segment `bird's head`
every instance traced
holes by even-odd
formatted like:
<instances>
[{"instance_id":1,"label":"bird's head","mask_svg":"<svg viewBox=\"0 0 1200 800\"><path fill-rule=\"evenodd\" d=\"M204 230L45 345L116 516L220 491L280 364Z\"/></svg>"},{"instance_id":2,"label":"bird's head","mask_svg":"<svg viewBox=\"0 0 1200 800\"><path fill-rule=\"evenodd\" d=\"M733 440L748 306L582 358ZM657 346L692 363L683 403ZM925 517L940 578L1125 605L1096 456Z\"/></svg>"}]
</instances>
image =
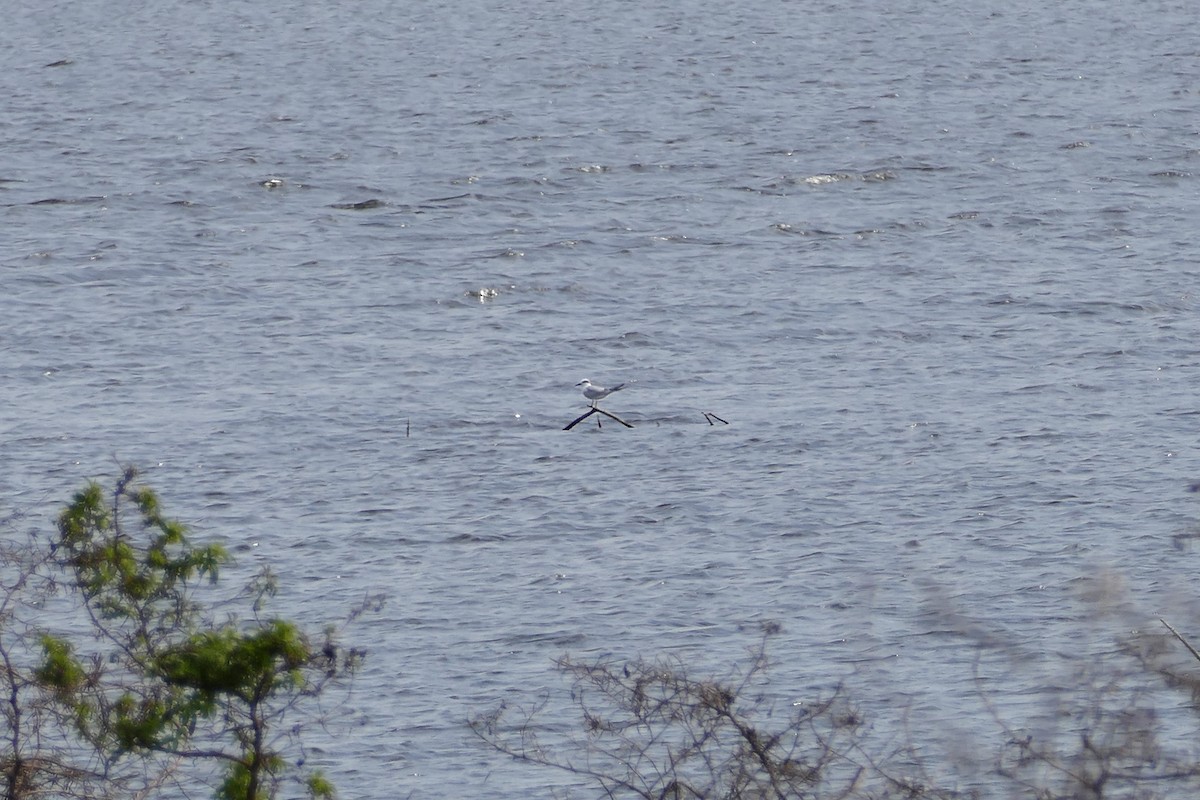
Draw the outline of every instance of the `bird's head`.
<instances>
[{"instance_id":1,"label":"bird's head","mask_svg":"<svg viewBox=\"0 0 1200 800\"><path fill-rule=\"evenodd\" d=\"M581 387L587 387L592 385L590 379L584 379L575 385Z\"/></svg>"}]
</instances>

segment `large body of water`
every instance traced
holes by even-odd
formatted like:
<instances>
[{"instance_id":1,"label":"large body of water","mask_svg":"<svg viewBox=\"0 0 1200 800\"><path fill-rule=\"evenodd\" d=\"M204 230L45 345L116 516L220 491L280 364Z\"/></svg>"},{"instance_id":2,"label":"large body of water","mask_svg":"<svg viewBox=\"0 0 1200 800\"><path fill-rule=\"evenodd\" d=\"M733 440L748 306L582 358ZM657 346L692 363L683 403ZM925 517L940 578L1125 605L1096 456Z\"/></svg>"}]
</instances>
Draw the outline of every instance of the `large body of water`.
<instances>
[{"instance_id":1,"label":"large body of water","mask_svg":"<svg viewBox=\"0 0 1200 800\"><path fill-rule=\"evenodd\" d=\"M1200 355L1200 265L1193 240L1200 207L1200 142L1195 91L1200 35L1188 2L727 2L330 3L154 0L135 5L90 0L54 8L9 4L0 36L0 277L0 498L35 529L88 478L111 479L119 461L135 463L197 536L228 541L247 570L261 559L282 575L286 613L319 626L372 591L388 591L391 604L351 632L373 654L350 707L356 725L319 755L347 798L541 797L564 777L516 767L482 749L463 724L471 713L560 686L551 658L670 654L718 672L741 656L763 620L780 621L772 683L783 698L806 698L845 680L870 717L909 728L938 762L947 740L967 741L985 763L999 734L979 702L969 630L989 630L1052 674L1059 655L1103 652L1122 631L1093 620L1080 591L1097 575L1125 586L1136 608L1197 626L1196 553L1175 545L1195 526ZM561 428L584 409L575 382L637 382L605 405L637 426ZM1039 711L1038 677L997 681L993 698L1015 723Z\"/></svg>"}]
</instances>

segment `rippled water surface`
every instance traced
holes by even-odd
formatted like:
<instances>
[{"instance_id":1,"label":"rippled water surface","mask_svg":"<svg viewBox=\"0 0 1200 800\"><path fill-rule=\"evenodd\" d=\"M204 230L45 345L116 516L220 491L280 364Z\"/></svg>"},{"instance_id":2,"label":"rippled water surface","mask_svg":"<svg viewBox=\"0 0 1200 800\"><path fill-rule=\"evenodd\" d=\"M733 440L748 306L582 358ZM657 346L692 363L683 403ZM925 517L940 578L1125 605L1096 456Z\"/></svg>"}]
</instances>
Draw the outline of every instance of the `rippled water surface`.
<instances>
[{"instance_id":1,"label":"rippled water surface","mask_svg":"<svg viewBox=\"0 0 1200 800\"><path fill-rule=\"evenodd\" d=\"M9 8L0 40L3 158L0 168L0 485L6 506L40 526L85 478L113 476L117 462L135 462L197 535L229 541L246 569L264 560L282 575L285 610L316 625L378 589L392 601L353 632L373 653L350 710L356 727L320 753L346 797L540 797L562 777L517 768L481 749L462 723L470 713L558 684L552 657L673 653L704 669L722 670L754 642L759 621L781 621L772 681L782 697L804 697L845 679L872 715L937 739L969 736L987 754L996 734L977 697L968 627L1000 632L1015 648L1048 657L1110 646L1078 597L1092 575L1116 574L1144 614L1195 620L1195 553L1174 545L1194 524L1198 312L1196 66L1200 40L1187 3L865 3L442 3L150 2L136 7L88 0L57 9ZM604 405L637 426L561 428L585 409L575 382L634 382ZM1016 718L1036 702L1035 675L995 690Z\"/></svg>"}]
</instances>

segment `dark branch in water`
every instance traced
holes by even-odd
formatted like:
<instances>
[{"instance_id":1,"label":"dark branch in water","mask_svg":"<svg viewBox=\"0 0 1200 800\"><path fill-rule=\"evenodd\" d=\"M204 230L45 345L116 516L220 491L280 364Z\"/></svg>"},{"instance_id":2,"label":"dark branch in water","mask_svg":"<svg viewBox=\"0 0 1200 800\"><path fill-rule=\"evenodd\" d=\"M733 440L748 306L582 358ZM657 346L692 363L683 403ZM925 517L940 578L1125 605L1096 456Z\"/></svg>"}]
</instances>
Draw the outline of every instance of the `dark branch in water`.
<instances>
[{"instance_id":1,"label":"dark branch in water","mask_svg":"<svg viewBox=\"0 0 1200 800\"><path fill-rule=\"evenodd\" d=\"M1160 617L1160 621L1174 636L1177 640L1181 642L1192 655L1195 658L1200 662L1200 653L1172 626Z\"/></svg>"},{"instance_id":2,"label":"dark branch in water","mask_svg":"<svg viewBox=\"0 0 1200 800\"><path fill-rule=\"evenodd\" d=\"M634 426L617 416L600 408L592 407L588 411L571 422L562 430L569 431L580 422L594 414L602 414L618 422L628 428L633 428Z\"/></svg>"}]
</instances>

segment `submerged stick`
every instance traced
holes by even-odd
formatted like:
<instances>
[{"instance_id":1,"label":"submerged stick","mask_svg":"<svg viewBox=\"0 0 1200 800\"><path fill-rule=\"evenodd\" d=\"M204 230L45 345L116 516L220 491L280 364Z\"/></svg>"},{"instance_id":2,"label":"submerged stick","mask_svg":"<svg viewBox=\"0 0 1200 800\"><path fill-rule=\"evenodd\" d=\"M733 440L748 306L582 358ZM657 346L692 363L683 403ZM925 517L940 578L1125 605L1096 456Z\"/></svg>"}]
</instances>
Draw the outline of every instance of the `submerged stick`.
<instances>
[{"instance_id":1,"label":"submerged stick","mask_svg":"<svg viewBox=\"0 0 1200 800\"><path fill-rule=\"evenodd\" d=\"M596 412L596 409L592 408L566 425L563 430L568 431L572 429L577 424Z\"/></svg>"},{"instance_id":2,"label":"submerged stick","mask_svg":"<svg viewBox=\"0 0 1200 800\"><path fill-rule=\"evenodd\" d=\"M586 412L565 426L563 430L568 431L582 421L594 414L602 414L618 422L628 428L633 428L633 425L613 414L596 407L592 407Z\"/></svg>"},{"instance_id":3,"label":"submerged stick","mask_svg":"<svg viewBox=\"0 0 1200 800\"><path fill-rule=\"evenodd\" d=\"M599 408L594 408L595 411L608 417L618 422L628 428L633 428L634 426L630 423L611 413Z\"/></svg>"},{"instance_id":4,"label":"submerged stick","mask_svg":"<svg viewBox=\"0 0 1200 800\"><path fill-rule=\"evenodd\" d=\"M709 422L711 427L714 423L714 419L728 426L729 422L716 415L711 412L702 412L706 420Z\"/></svg>"},{"instance_id":5,"label":"submerged stick","mask_svg":"<svg viewBox=\"0 0 1200 800\"><path fill-rule=\"evenodd\" d=\"M1160 617L1160 622L1176 637L1199 662L1200 660L1200 653L1173 627L1163 619Z\"/></svg>"}]
</instances>

